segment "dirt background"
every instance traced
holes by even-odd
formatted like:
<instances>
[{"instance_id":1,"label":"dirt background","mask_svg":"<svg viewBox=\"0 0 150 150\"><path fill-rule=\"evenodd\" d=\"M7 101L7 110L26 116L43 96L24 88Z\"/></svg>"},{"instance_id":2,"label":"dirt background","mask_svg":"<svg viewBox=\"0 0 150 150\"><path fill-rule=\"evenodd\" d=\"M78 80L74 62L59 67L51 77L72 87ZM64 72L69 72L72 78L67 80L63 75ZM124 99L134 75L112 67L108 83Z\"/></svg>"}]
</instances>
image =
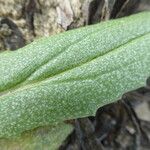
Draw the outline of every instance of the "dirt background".
<instances>
[{"instance_id":1,"label":"dirt background","mask_svg":"<svg viewBox=\"0 0 150 150\"><path fill-rule=\"evenodd\" d=\"M15 50L31 42L36 38L39 38L44 36L48 36L83 26L93 24L99 22L126 16L143 11L150 10L150 0L0 0L0 50ZM61 145L60 150L117 150L146 150L150 149L150 81L147 80L146 86L131 92L124 94L122 98L116 103L100 108L95 117L90 117L68 121L68 123L73 124L75 129Z\"/></svg>"}]
</instances>

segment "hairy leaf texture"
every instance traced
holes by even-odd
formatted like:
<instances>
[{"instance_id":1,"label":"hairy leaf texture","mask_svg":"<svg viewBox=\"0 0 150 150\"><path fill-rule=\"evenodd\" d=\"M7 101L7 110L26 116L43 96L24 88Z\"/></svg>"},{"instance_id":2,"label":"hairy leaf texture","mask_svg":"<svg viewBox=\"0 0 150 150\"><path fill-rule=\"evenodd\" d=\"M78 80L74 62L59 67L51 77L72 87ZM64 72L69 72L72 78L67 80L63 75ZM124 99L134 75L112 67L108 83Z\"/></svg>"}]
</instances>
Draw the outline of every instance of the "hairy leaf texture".
<instances>
[{"instance_id":1,"label":"hairy leaf texture","mask_svg":"<svg viewBox=\"0 0 150 150\"><path fill-rule=\"evenodd\" d=\"M94 115L97 108L115 101L124 93L128 91L144 85L146 79L150 74L150 12L144 12L126 18L109 21L102 23L77 29L70 31L46 38L42 38L16 51L10 52L4 52L0 53L0 137L7 137L19 134L27 130L30 130L40 126L43 126L70 119L92 115Z\"/></svg>"}]
</instances>

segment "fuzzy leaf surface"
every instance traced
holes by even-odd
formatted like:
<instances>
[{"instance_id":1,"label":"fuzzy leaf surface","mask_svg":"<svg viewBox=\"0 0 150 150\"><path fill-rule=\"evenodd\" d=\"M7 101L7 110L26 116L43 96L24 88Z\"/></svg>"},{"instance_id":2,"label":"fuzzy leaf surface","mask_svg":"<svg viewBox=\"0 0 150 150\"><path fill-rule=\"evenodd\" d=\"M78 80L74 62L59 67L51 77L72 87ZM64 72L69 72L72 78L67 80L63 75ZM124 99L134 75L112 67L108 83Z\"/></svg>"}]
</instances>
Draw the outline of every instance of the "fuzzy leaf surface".
<instances>
[{"instance_id":1,"label":"fuzzy leaf surface","mask_svg":"<svg viewBox=\"0 0 150 150\"><path fill-rule=\"evenodd\" d=\"M11 52L4 52L0 53L0 137L7 137L19 134L27 130L30 130L40 126L43 126L70 119L92 115L94 115L98 107L114 102L124 93L144 85L146 79L150 74L150 12L144 12L126 18L114 20L70 31L46 38L39 39L19 50Z\"/></svg>"},{"instance_id":2,"label":"fuzzy leaf surface","mask_svg":"<svg viewBox=\"0 0 150 150\"><path fill-rule=\"evenodd\" d=\"M72 126L64 123L59 123L61 124L56 124L52 126L46 126L35 129L30 131L24 132L21 136L9 139L0 139L0 150L55 150L59 148L62 143L70 133L72 130Z\"/></svg>"}]
</instances>

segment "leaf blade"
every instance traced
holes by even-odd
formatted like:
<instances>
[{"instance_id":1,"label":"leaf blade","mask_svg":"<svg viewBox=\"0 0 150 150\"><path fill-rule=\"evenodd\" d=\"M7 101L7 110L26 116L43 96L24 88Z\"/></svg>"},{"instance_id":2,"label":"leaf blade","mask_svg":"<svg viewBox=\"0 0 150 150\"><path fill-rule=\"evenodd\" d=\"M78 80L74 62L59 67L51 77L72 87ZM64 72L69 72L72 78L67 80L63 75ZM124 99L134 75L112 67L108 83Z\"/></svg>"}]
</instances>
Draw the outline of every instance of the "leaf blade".
<instances>
[{"instance_id":1,"label":"leaf blade","mask_svg":"<svg viewBox=\"0 0 150 150\"><path fill-rule=\"evenodd\" d=\"M32 129L39 126L42 126L69 119L91 115L94 115L97 108L104 105L112 102L121 96L123 93L143 85L145 80L150 74L149 64L150 62L150 19L147 19L150 13L142 13L131 17L109 22L102 24L85 28L62 34L59 36L44 39L40 42L36 42L14 53L2 54L0 56L0 66L4 68L0 72L0 87L1 91L0 102L0 136L9 136L21 133L23 131ZM21 59L25 57L25 65L15 68L11 63L14 59L22 65ZM20 79L22 72L26 74L25 78L19 82L19 86L15 87L14 85L18 84L18 78ZM4 81L5 74L12 69L13 71ZM38 64L32 55L33 51L35 56L38 54ZM68 48L68 44L64 43L67 37L70 48L66 50L66 45ZM12 84L13 89L7 85L15 80L15 84ZM42 61L45 57L49 60L46 64ZM7 63L10 58L10 64L3 65L3 62ZM75 40L79 33L81 33L79 39ZM59 42L63 42L59 49ZM105 31L99 30L105 27ZM9 81L4 85L3 82L5 81ZM72 41L68 40L73 36ZM56 45L51 45L56 41ZM80 42L81 37L82 41Z\"/></svg>"},{"instance_id":2,"label":"leaf blade","mask_svg":"<svg viewBox=\"0 0 150 150\"><path fill-rule=\"evenodd\" d=\"M62 143L70 133L71 133L72 129L71 125L70 125L63 123L59 123L61 124L56 124L53 126L47 126L41 127L37 129L30 131L28 131L22 134L21 136L10 139L0 139L0 150L14 150L18 149L25 150L36 150L38 149L43 150L47 150L47 149L51 150L55 150L59 148Z\"/></svg>"}]
</instances>

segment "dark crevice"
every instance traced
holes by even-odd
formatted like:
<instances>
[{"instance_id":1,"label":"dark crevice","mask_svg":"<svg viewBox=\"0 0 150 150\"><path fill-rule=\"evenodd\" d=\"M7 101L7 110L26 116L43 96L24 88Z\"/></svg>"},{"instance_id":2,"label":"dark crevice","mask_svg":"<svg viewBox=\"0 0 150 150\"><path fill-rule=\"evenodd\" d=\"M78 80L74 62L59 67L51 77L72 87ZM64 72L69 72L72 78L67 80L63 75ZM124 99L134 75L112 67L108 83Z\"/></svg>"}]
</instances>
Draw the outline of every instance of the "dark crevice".
<instances>
[{"instance_id":1,"label":"dark crevice","mask_svg":"<svg viewBox=\"0 0 150 150\"><path fill-rule=\"evenodd\" d=\"M117 0L114 6L111 16L111 18L115 18L123 5L127 0Z\"/></svg>"},{"instance_id":2,"label":"dark crevice","mask_svg":"<svg viewBox=\"0 0 150 150\"><path fill-rule=\"evenodd\" d=\"M0 29L3 25L7 25L11 31L10 35L4 37L6 38L3 39L4 43L6 49L15 50L24 46L25 44L25 40L22 33L18 27L11 19L7 18L2 18L0 21Z\"/></svg>"},{"instance_id":3,"label":"dark crevice","mask_svg":"<svg viewBox=\"0 0 150 150\"><path fill-rule=\"evenodd\" d=\"M27 0L24 6L22 11L26 20L27 25L29 30L30 30L30 33L31 31L33 35L36 36L35 34L34 23L34 14L38 12L39 13L41 13L41 10L39 8L39 4L38 0Z\"/></svg>"}]
</instances>

